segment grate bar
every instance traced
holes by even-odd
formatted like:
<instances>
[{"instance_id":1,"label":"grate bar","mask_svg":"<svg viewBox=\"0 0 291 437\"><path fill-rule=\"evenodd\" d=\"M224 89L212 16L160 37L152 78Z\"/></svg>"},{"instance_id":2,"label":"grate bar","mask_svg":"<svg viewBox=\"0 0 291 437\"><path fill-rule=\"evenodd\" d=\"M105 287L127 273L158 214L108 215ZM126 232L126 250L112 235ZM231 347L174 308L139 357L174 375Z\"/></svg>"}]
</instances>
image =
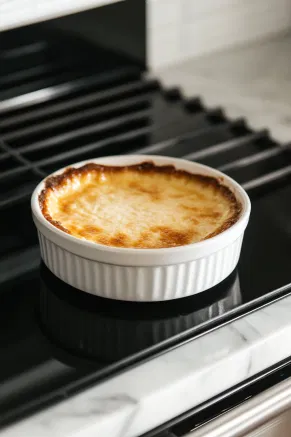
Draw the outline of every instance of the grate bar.
<instances>
[{"instance_id":1,"label":"grate bar","mask_svg":"<svg viewBox=\"0 0 291 437\"><path fill-rule=\"evenodd\" d=\"M30 135L35 133L42 132L46 132L46 130L52 129L61 126L93 117L94 116L104 115L109 112L108 117L110 117L110 112L124 109L128 109L128 112L132 111L137 108L138 104L144 104L144 106L149 104L147 97L152 96L152 90L147 90L140 96L127 99L123 99L117 102L81 111L74 114L56 118L54 120L36 124L29 127L14 131L10 133L2 135L2 138L7 142ZM95 125L97 120L94 120Z\"/></svg>"},{"instance_id":2,"label":"grate bar","mask_svg":"<svg viewBox=\"0 0 291 437\"><path fill-rule=\"evenodd\" d=\"M24 200L25 199L30 197L34 187L37 185L35 183L34 185L29 187L25 187L21 193L11 194L9 192L9 197L3 200L0 200L0 209L4 209L8 207L10 207ZM43 177L45 176L44 174Z\"/></svg>"},{"instance_id":3,"label":"grate bar","mask_svg":"<svg viewBox=\"0 0 291 437\"><path fill-rule=\"evenodd\" d=\"M95 92L91 92L88 90L89 94L76 97L68 96L68 98L65 102L53 103L48 107L30 110L30 112L13 116L3 120L0 120L0 127L3 129L23 123L28 122L47 116L55 115L69 109L81 107L95 102L102 103L104 101L110 100L114 98L122 98L128 93L138 93L147 92L159 88L159 81L153 80L144 82L144 81L137 80L125 85L111 87L105 90Z\"/></svg>"},{"instance_id":4,"label":"grate bar","mask_svg":"<svg viewBox=\"0 0 291 437\"><path fill-rule=\"evenodd\" d=\"M28 272L35 268L39 265L39 246L32 246L19 252L8 255L6 258L1 260L1 272L0 283L3 283L13 278L15 278Z\"/></svg>"},{"instance_id":5,"label":"grate bar","mask_svg":"<svg viewBox=\"0 0 291 437\"><path fill-rule=\"evenodd\" d=\"M171 147L177 146L184 141L189 140L193 140L204 132L205 132L211 129L216 130L224 129L231 124L228 122L222 122L218 125L211 125L206 127L202 127L183 135L179 135L178 137L173 138L169 140L163 141L147 146L137 149L136 152L143 154L158 154L156 153L167 149ZM193 115L193 122L195 119L198 123L204 118L209 118L209 122L213 116L218 116L221 112L220 108L215 108L206 112L199 113Z\"/></svg>"},{"instance_id":6,"label":"grate bar","mask_svg":"<svg viewBox=\"0 0 291 437\"><path fill-rule=\"evenodd\" d=\"M264 175L257 178L255 178L249 181L242 184L245 190L249 191L255 188L258 188L263 186L271 182L274 182L281 179L282 178L291 175L291 165L279 169L268 173Z\"/></svg>"},{"instance_id":7,"label":"grate bar","mask_svg":"<svg viewBox=\"0 0 291 437\"><path fill-rule=\"evenodd\" d=\"M168 140L163 141L147 146L140 148L139 147L136 151L136 153L141 154L147 154L152 155L150 154L155 154L155 152L163 150L169 147L174 146L179 143L180 137L175 137L177 138L172 138Z\"/></svg>"},{"instance_id":8,"label":"grate bar","mask_svg":"<svg viewBox=\"0 0 291 437\"><path fill-rule=\"evenodd\" d=\"M25 56L38 52L43 52L48 45L49 44L45 41L38 41L40 42L33 43L18 47L16 47L8 49L4 49L0 54L0 59L5 59L16 58L20 56Z\"/></svg>"},{"instance_id":9,"label":"grate bar","mask_svg":"<svg viewBox=\"0 0 291 437\"><path fill-rule=\"evenodd\" d=\"M14 158L18 162L23 166L18 168L7 171L0 174L0 179L3 179L14 174L18 174L29 169L31 169L38 175L42 177L44 174L41 170L36 167L32 162L28 160L24 157L16 150L9 147L0 139L0 147L8 156L8 154Z\"/></svg>"},{"instance_id":10,"label":"grate bar","mask_svg":"<svg viewBox=\"0 0 291 437\"><path fill-rule=\"evenodd\" d=\"M92 75L90 78L84 77L60 84L15 97L0 102L0 114L4 112L9 111L31 105L35 105L60 96L66 95L78 89L82 89L90 84L101 85L109 82L115 80L125 79L131 76L135 73L138 74L140 70L131 68L120 68L101 74Z\"/></svg>"},{"instance_id":11,"label":"grate bar","mask_svg":"<svg viewBox=\"0 0 291 437\"><path fill-rule=\"evenodd\" d=\"M97 149L100 149L109 145L118 144L138 137L150 133L150 127L147 126L143 128L137 129L132 131L99 141L88 144L80 149L74 149L64 153L40 160L35 163L38 167L42 167L47 165L54 164L58 163L60 161L74 158L85 153L88 153Z\"/></svg>"},{"instance_id":12,"label":"grate bar","mask_svg":"<svg viewBox=\"0 0 291 437\"><path fill-rule=\"evenodd\" d=\"M7 179L14 176L18 175L30 169L28 165L24 165L8 170L4 171L0 173L0 181L3 180ZM1 144L0 142L0 146L1 148Z\"/></svg>"},{"instance_id":13,"label":"grate bar","mask_svg":"<svg viewBox=\"0 0 291 437\"><path fill-rule=\"evenodd\" d=\"M31 163L29 161L28 164L23 164L23 165L0 173L0 181L3 180L7 179L12 178L26 172L26 171L30 170L34 170ZM42 172L40 176L44 176ZM0 145L1 147L1 143Z\"/></svg>"},{"instance_id":14,"label":"grate bar","mask_svg":"<svg viewBox=\"0 0 291 437\"><path fill-rule=\"evenodd\" d=\"M273 147L273 148L266 150L247 157L239 159L225 165L219 167L220 172L221 171L227 171L231 169L239 168L247 166L271 157L279 155L283 150L283 148L277 147Z\"/></svg>"},{"instance_id":15,"label":"grate bar","mask_svg":"<svg viewBox=\"0 0 291 437\"><path fill-rule=\"evenodd\" d=\"M43 65L15 72L15 73L7 75L0 77L0 87L6 86L10 84L11 82L13 83L28 79L32 77L36 77L48 72L52 70L50 65L49 64L45 65L43 63Z\"/></svg>"},{"instance_id":16,"label":"grate bar","mask_svg":"<svg viewBox=\"0 0 291 437\"><path fill-rule=\"evenodd\" d=\"M71 130L67 133L50 137L49 139L43 140L17 149L23 153L26 153L34 151L41 149L41 150L52 147L55 147L62 143L66 142L81 136L86 135L100 133L109 129L115 128L119 127L128 122L133 121L146 120L149 114L149 110L147 109L136 112L136 113L128 115L111 120L89 126L83 127L79 129Z\"/></svg>"},{"instance_id":17,"label":"grate bar","mask_svg":"<svg viewBox=\"0 0 291 437\"><path fill-rule=\"evenodd\" d=\"M0 162L7 159L7 157L8 159L10 155L8 155L10 154L6 152L2 153L1 151L0 158Z\"/></svg>"},{"instance_id":18,"label":"grate bar","mask_svg":"<svg viewBox=\"0 0 291 437\"><path fill-rule=\"evenodd\" d=\"M0 92L0 101L5 102L10 101L21 96L25 96L29 94L40 90L49 88L53 89L61 84L81 78L84 76L84 71L78 70L62 70L60 69L53 74L44 74L40 77L36 78L32 78L32 80L28 80L23 81L18 84L12 84L12 86L1 87Z\"/></svg>"},{"instance_id":19,"label":"grate bar","mask_svg":"<svg viewBox=\"0 0 291 437\"><path fill-rule=\"evenodd\" d=\"M258 132L248 134L241 137L235 138L225 142L217 144L206 149L203 149L183 156L184 159L193 160L199 160L231 149L242 146L250 142L267 137L268 131L265 129Z\"/></svg>"}]
</instances>

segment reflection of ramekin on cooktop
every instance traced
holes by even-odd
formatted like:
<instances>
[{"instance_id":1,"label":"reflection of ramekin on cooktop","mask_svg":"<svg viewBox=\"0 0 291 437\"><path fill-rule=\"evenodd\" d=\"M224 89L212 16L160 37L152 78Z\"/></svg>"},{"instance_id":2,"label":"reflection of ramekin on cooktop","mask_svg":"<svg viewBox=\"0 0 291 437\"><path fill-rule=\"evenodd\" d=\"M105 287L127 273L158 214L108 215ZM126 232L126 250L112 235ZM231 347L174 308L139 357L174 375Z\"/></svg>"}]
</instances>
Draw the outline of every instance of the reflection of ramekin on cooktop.
<instances>
[{"instance_id":1,"label":"reflection of ramekin on cooktop","mask_svg":"<svg viewBox=\"0 0 291 437\"><path fill-rule=\"evenodd\" d=\"M236 271L225 280L205 294L185 298L178 301L170 301L162 303L144 303L122 302L100 298L81 293L56 278L42 263L41 272L41 279L42 283L40 312L42 324L47 335L53 343L78 356L109 362L123 358L161 342L221 315L239 305L241 301L239 279Z\"/></svg>"},{"instance_id":2,"label":"reflection of ramekin on cooktop","mask_svg":"<svg viewBox=\"0 0 291 437\"><path fill-rule=\"evenodd\" d=\"M33 218L38 230L42 257L48 268L59 278L78 289L107 298L131 301L161 301L184 297L209 289L225 279L235 268L239 258L244 231L250 215L250 201L243 188L230 178L216 170L193 162L169 157L131 155L100 158L84 163L75 164L69 169L60 170L39 184L32 197Z\"/></svg>"}]
</instances>

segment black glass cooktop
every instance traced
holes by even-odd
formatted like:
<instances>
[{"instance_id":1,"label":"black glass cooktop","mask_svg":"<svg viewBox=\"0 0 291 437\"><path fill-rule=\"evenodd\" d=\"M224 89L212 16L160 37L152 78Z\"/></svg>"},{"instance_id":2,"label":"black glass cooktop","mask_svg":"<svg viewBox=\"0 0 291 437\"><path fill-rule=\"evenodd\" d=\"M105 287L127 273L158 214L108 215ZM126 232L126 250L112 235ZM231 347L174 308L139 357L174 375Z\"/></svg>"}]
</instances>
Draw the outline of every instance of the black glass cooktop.
<instances>
[{"instance_id":1,"label":"black glass cooktop","mask_svg":"<svg viewBox=\"0 0 291 437\"><path fill-rule=\"evenodd\" d=\"M157 80L143 78L139 71L130 67L111 65L105 76L82 63L76 76L64 77L52 67L41 80L42 89L54 85L50 93L31 94L39 87L38 73L34 69L24 91L22 80L29 73L20 70L16 76L10 76L10 89L6 84L0 103L0 354L0 425L3 426L46 405L51 404L154 355L179 344L290 291L288 285L291 281L290 259L291 251L291 156L288 148L283 148L271 139L267 131L253 132L244 120L228 120L220 108L208 110L198 98L184 100L178 89L164 90ZM238 267L231 276L214 288L193 297L162 303L136 303L111 301L85 294L66 285L56 278L41 264L36 234L31 218L29 198L37 182L51 171L80 160L106 155L126 152L155 154L184 157L221 169L243 185L251 197L252 211Z\"/></svg>"}]
</instances>

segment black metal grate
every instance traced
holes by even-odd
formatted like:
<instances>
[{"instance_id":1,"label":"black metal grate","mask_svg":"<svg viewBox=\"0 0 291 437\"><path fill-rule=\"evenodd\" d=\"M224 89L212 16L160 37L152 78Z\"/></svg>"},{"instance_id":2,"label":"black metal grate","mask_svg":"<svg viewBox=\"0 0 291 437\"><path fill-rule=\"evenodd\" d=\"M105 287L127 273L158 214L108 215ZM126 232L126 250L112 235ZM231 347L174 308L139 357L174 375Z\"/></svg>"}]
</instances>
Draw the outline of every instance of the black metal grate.
<instances>
[{"instance_id":1,"label":"black metal grate","mask_svg":"<svg viewBox=\"0 0 291 437\"><path fill-rule=\"evenodd\" d=\"M156 80L131 79L131 72L123 78L123 84L109 82L105 90L97 91L85 87L83 94L76 96L73 92L62 96L62 100L50 98L43 104L30 102L15 111L15 105L5 110L0 106L0 208L2 209L30 195L32 188L39 179L59 167L68 165L75 161L111 154L128 152L177 156L193 160L219 168L235 178L241 183L247 183L289 166L290 160L289 152L281 149L268 135L267 131L252 132L243 120L227 121L221 109L205 110L198 99L187 106L179 96L171 102L171 91L163 91ZM9 101L4 102L6 108ZM283 174L289 173L287 168Z\"/></svg>"},{"instance_id":2,"label":"black metal grate","mask_svg":"<svg viewBox=\"0 0 291 437\"><path fill-rule=\"evenodd\" d=\"M68 165L75 161L92 158L106 154L133 152L137 153L160 154L183 157L219 168L235 178L241 183L248 183L269 174L271 179L275 170L277 179L281 177L277 170L284 169L283 174L289 173L289 152L279 149L278 144L271 140L267 131L252 132L243 120L228 121L220 109L206 110L198 98L186 103L177 92L163 90L157 80L146 80L131 69L123 70L110 75L106 79L83 77L81 83L77 80L69 84L68 89L64 84L60 84L58 90L63 92L51 93L44 89L37 91L44 94L42 98L34 100L31 94L23 95L0 102L0 208L2 209L29 196L34 185L42 177L59 167ZM253 187L260 183L251 182ZM267 183L269 178L265 178L263 184Z\"/></svg>"}]
</instances>

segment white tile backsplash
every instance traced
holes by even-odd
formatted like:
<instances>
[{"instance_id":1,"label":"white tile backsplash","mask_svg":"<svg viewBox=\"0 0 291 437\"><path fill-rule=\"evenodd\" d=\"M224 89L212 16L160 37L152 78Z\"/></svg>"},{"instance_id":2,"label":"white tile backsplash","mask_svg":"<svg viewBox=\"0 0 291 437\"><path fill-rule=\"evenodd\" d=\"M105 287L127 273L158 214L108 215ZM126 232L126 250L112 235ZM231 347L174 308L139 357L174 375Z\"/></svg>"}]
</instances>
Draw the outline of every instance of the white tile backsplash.
<instances>
[{"instance_id":1,"label":"white tile backsplash","mask_svg":"<svg viewBox=\"0 0 291 437\"><path fill-rule=\"evenodd\" d=\"M221 50L229 47L263 38L269 35L281 32L291 27L291 0L148 0L147 4L148 46L148 52L149 66L154 69L173 64L208 53Z\"/></svg>"}]
</instances>

